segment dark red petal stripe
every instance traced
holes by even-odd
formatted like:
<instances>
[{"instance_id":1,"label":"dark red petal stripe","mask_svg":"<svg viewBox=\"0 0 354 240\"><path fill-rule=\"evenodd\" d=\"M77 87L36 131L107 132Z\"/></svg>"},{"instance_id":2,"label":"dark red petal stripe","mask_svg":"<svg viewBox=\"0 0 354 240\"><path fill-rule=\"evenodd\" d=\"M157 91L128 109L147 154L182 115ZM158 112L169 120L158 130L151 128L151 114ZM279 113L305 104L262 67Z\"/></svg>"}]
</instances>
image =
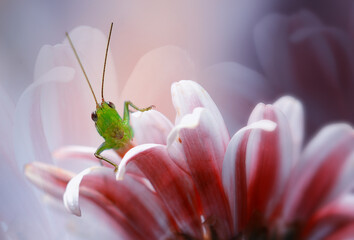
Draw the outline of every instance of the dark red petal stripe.
<instances>
[{"instance_id":1,"label":"dark red petal stripe","mask_svg":"<svg viewBox=\"0 0 354 240\"><path fill-rule=\"evenodd\" d=\"M225 156L223 171L223 182L225 189L227 195L229 199L229 202L233 217L234 223L234 232L243 232L245 229L247 221L247 188L246 165L246 157L248 141L250 131L247 131L239 137L235 135L230 142L229 147Z\"/></svg>"},{"instance_id":2,"label":"dark red petal stripe","mask_svg":"<svg viewBox=\"0 0 354 240\"><path fill-rule=\"evenodd\" d=\"M249 137L250 131L246 132L242 138L242 139L236 154L236 164L235 181L236 185L237 203L237 209L236 209L238 217L238 228L241 232L246 226L247 216L247 209L248 211L247 202L247 189L246 166L246 161L247 145Z\"/></svg>"}]
</instances>

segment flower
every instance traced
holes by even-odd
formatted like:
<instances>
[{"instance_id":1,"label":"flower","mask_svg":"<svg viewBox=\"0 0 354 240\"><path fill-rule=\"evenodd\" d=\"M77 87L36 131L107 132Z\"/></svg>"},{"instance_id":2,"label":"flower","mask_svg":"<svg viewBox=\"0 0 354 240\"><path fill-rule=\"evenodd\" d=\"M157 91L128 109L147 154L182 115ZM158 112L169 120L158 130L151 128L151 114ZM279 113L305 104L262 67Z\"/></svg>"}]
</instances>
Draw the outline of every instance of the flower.
<instances>
[{"instance_id":1,"label":"flower","mask_svg":"<svg viewBox=\"0 0 354 240\"><path fill-rule=\"evenodd\" d=\"M350 101L342 101L346 91L351 92L350 87L341 92L340 82L350 76L352 61L350 46L346 44L348 36L353 37L352 1L322 1L309 3L294 1L276 1L239 1L214 4L202 1L193 4L181 2L170 4L146 4L142 7L133 2L110 3L90 5L79 3L51 3L7 4L1 10L5 25L2 31L0 65L1 85L10 98L0 103L3 109L12 105L12 115L16 104L8 104L12 100L16 103L26 85L32 82L33 64L42 44L56 41L64 36L65 31L84 22L105 30L113 19L119 31L114 31L114 42L112 52L116 60L116 67L119 79L111 78L122 87L130 73L136 81L129 81L125 89L109 86L106 91L112 91L111 100L120 95L120 101L130 99L139 104L158 102L159 110L172 119L174 113L167 100L168 90L171 82L181 79L196 79L204 85L217 103L231 133L245 125L249 113L258 101L270 102L278 96L291 93L305 102L307 117L307 135L311 136L314 131L327 121L352 119ZM23 182L19 176L23 170L23 163L31 161L41 161L69 168L75 172L84 168L82 162L74 161L59 162L52 158L51 152L61 146L68 144L82 144L96 147L100 143L89 119L91 97L83 85L73 84L70 71L76 69L75 79L80 74L68 49L52 58L48 46L41 53L48 54L37 63L36 69L43 67L39 75L35 76L35 83L23 93L10 125L2 118L4 132L1 144L8 153L2 155L2 175L3 208L1 212L1 229L8 234L20 234L35 238L64 238L61 225L80 235L92 228L84 226L85 232L78 230L77 224L85 221L81 218L78 222L66 215L60 219L45 206L54 204L46 198L38 208L39 195L28 190L31 186ZM322 84L307 92L307 85L297 90L283 88L282 80L279 88L266 79L285 71L291 62L266 57L264 48L270 47L267 43L278 42L279 51L294 52L285 47L294 34L285 27L300 18L316 23L301 27L295 32L304 32L313 26L313 31L296 43L309 48L311 53L324 46L327 61L319 60L314 62L330 66L331 71L340 65L338 78L334 77L333 86L339 91L336 97L324 90L318 95L313 93L323 88ZM253 39L254 27L267 13L276 13L263 19L257 28L273 30L280 26L280 30L266 36L275 39L263 42L258 38L256 50ZM101 50L94 55L96 61L89 61L93 68L102 65ZM308 62L315 54L299 54L295 63ZM27 199L28 208L21 208L13 199ZM105 45L105 40L88 45L91 51ZM295 78L302 83L310 83L312 79L305 75ZM56 67L63 64L72 69L60 68L46 75L52 69L49 63ZM81 36L81 41L88 39L95 41L95 34ZM43 220L34 221L33 227L26 219L34 219L36 213ZM222 61L234 61L213 66L204 71L204 67ZM325 68L310 69L321 76ZM274 60L273 70L263 59ZM164 46L168 44L177 45L189 51L182 51L176 47ZM304 7L312 12L303 11L299 14L295 12ZM215 82L211 85L207 84L209 76ZM269 81L276 84L279 78L275 77ZM26 228L20 223L15 218L26 222ZM80 54L88 54L87 49L83 48ZM341 102L338 109L332 102ZM169 68L162 67L161 63L168 63ZM56 81L41 81L49 77ZM95 235L89 233L87 237L95 239ZM191 64L190 55L197 64ZM237 81L228 81L229 75ZM332 98L325 103L321 99ZM99 12L104 13L104 17L99 17ZM37 229L44 225L46 230ZM13 138L12 127L16 129ZM262 37L262 32L258 32L258 37ZM193 72L193 67L197 68L197 73ZM144 90L138 92L137 86ZM162 92L166 95L156 94Z\"/></svg>"},{"instance_id":2,"label":"flower","mask_svg":"<svg viewBox=\"0 0 354 240\"><path fill-rule=\"evenodd\" d=\"M175 126L158 111L139 112L132 115L132 126L136 133L137 146L128 151L119 164L118 181L116 180L112 169L104 167L91 167L75 175L57 167L37 162L31 163L26 167L26 174L31 181L51 195L60 199L64 196L64 204L69 211L80 216L79 196L95 204L109 220L110 225L123 239L230 239L234 238L247 239L324 239L333 239L337 236L345 237L353 235L354 207L354 196L349 192L354 183L352 173L354 166L354 130L349 124L339 123L326 126L302 150L303 132L303 108L300 102L291 97L282 97L272 105L258 104L250 115L247 126L236 132L231 139L218 109L206 91L194 81L181 81L172 85L172 100L177 113ZM55 153L56 158L86 158L92 161L94 149L71 146L59 149Z\"/></svg>"},{"instance_id":3,"label":"flower","mask_svg":"<svg viewBox=\"0 0 354 240\"><path fill-rule=\"evenodd\" d=\"M343 121L354 122L354 114L351 105L354 100L352 93L354 89L354 53L352 32L337 23L333 23L326 18L318 16L315 12L321 12L326 8L311 11L306 9L285 14L279 11L266 15L258 21L253 30L253 39L256 55L258 59L259 66L253 66L241 65L236 62L227 62L219 63L204 70L200 78L203 84L213 97L224 114L228 128L236 131L242 123L247 121L246 114L238 121L234 121L238 116L240 110L246 112L253 108L255 101L264 101L278 98L283 95L291 95L300 99L304 104L307 116L306 123L306 140L327 123L335 121ZM335 19L339 19L349 25L350 17L345 18L347 11L343 11L343 16L336 15ZM344 9L343 3L331 7ZM237 102L234 106L228 102Z\"/></svg>"}]
</instances>

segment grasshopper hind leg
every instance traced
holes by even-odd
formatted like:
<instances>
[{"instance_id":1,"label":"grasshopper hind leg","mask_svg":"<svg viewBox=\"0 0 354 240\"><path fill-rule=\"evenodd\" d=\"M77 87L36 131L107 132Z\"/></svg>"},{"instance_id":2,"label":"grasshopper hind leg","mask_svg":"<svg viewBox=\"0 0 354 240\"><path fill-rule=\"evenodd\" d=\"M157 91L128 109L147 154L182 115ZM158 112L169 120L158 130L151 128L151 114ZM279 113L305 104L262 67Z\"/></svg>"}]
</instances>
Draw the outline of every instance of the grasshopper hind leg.
<instances>
[{"instance_id":1,"label":"grasshopper hind leg","mask_svg":"<svg viewBox=\"0 0 354 240\"><path fill-rule=\"evenodd\" d=\"M99 148L98 148L94 154L94 156L100 160L100 164L103 165L102 162L102 160L105 161L115 167L114 172L117 172L118 170L118 165L110 160L106 158L101 155L100 155L104 150L109 149L106 146L105 142L101 144Z\"/></svg>"},{"instance_id":2,"label":"grasshopper hind leg","mask_svg":"<svg viewBox=\"0 0 354 240\"><path fill-rule=\"evenodd\" d=\"M129 106L130 106L134 109L138 111L143 112L150 110L156 106L152 105L148 107L144 108L140 108L135 105L130 101L125 101L124 104L124 114L123 118L125 121L129 121L130 115L129 117L129 113L132 111L129 110Z\"/></svg>"}]
</instances>

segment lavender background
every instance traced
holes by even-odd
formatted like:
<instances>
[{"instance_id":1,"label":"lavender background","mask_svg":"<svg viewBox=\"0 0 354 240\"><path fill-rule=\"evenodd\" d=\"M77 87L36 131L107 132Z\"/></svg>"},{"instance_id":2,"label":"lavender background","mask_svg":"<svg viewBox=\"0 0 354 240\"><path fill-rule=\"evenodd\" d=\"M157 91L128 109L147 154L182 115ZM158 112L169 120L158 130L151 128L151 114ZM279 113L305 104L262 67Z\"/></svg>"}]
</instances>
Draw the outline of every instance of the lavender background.
<instances>
[{"instance_id":1,"label":"lavender background","mask_svg":"<svg viewBox=\"0 0 354 240\"><path fill-rule=\"evenodd\" d=\"M354 122L354 45L354 0L318 0L314 1L292 0L183 1L103 1L49 1L1 0L0 5L0 85L4 91L0 99L10 108L14 108L23 91L34 81L34 67L39 50L45 44L53 45L63 41L65 32L81 25L86 25L100 29L104 33L108 32L110 21L115 23L111 48L119 83L123 89L140 58L150 51L168 45L173 45L185 50L194 63L196 71L191 75L206 88L221 110L231 134L247 121L248 115L253 106L260 101L271 102L285 94L291 94L303 101L305 105L308 138L322 126L328 122L339 121ZM0 185L1 192L0 224L0 237L11 240L10 236L16 236L20 239L38 239L42 237L57 239L74 238L54 232L56 223L46 223L45 214L40 213L41 204L23 179L22 172L14 163L14 157L8 150L8 136L2 131ZM170 105L160 106L164 113L173 120L173 113L169 112ZM134 96L134 89L128 89L123 95L130 95L139 102L139 96ZM17 146L16 151L21 151L21 147Z\"/></svg>"}]
</instances>

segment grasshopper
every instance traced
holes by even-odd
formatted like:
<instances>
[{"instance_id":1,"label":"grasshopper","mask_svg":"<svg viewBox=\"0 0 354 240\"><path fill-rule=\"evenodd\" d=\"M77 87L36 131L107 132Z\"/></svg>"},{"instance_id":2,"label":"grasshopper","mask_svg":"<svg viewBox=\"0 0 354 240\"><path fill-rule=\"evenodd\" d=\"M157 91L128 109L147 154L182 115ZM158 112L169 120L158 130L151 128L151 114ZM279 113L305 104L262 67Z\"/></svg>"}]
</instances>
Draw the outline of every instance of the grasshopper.
<instances>
[{"instance_id":1,"label":"grasshopper","mask_svg":"<svg viewBox=\"0 0 354 240\"><path fill-rule=\"evenodd\" d=\"M100 154L107 149L113 149L122 156L131 148L133 147L132 140L134 135L133 130L129 123L130 117L130 113L129 106L138 111L144 112L152 109L154 106L152 105L146 108L139 108L130 101L124 101L124 108L123 119L119 114L115 108L115 105L111 102L104 101L103 91L105 71L110 40L113 26L113 21L111 25L106 49L103 70L101 92L102 100L100 104L98 102L91 85L77 52L69 35L66 31L66 35L68 40L78 62L94 98L96 105L96 110L91 115L91 117L99 134L104 138L104 142L100 145L94 154L95 157L99 159L102 165L102 160L114 166L114 171L118 172L118 165Z\"/></svg>"}]
</instances>

